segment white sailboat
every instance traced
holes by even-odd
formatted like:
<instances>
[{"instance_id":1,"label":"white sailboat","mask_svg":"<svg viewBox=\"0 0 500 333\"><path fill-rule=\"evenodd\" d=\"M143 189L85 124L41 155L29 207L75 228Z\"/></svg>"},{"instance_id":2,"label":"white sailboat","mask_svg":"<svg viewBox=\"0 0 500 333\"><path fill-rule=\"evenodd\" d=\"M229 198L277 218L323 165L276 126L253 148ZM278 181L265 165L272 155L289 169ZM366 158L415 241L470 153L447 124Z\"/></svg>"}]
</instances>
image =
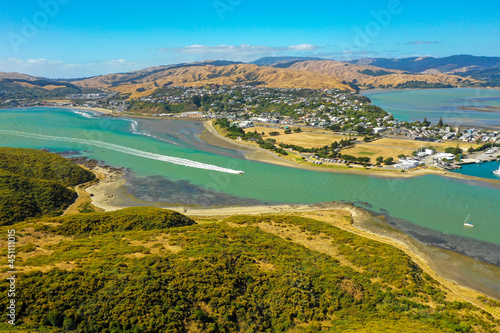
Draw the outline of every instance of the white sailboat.
<instances>
[{"instance_id":1,"label":"white sailboat","mask_svg":"<svg viewBox=\"0 0 500 333\"><path fill-rule=\"evenodd\" d=\"M470 223L470 214L469 214L464 222L464 226L469 227L474 227L474 224Z\"/></svg>"},{"instance_id":2,"label":"white sailboat","mask_svg":"<svg viewBox=\"0 0 500 333\"><path fill-rule=\"evenodd\" d=\"M493 171L494 174L500 176L500 165L498 169Z\"/></svg>"}]
</instances>

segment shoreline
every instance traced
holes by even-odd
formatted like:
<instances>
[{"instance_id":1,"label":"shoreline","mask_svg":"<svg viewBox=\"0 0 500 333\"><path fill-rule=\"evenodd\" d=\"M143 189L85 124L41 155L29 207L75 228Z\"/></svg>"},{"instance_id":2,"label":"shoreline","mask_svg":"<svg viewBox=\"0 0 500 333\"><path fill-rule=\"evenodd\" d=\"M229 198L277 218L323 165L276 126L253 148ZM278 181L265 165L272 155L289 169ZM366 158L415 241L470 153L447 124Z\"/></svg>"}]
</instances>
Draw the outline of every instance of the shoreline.
<instances>
[{"instance_id":1,"label":"shoreline","mask_svg":"<svg viewBox=\"0 0 500 333\"><path fill-rule=\"evenodd\" d=\"M271 151L255 146L248 144L240 143L225 137L218 132L212 125L213 119L167 118L160 118L164 120L201 122L204 126L206 130L200 135L200 139L204 140L207 144L222 148L242 151L247 160L312 171L322 172L352 174L369 176L371 177L400 179L430 175L434 175L456 179L478 181L496 185L500 185L500 180L477 177L455 173L443 170L427 169L419 169L410 171L402 172L398 170L368 169L364 169L360 167L352 168L342 168L342 166L319 166L299 164L278 156ZM86 107L56 106L53 108L84 110L102 113L112 117L131 118L139 118L153 120L159 118L144 116L129 115L125 114L121 115L110 109ZM407 89L410 90L422 90L420 89ZM42 106L46 108L51 106Z\"/></svg>"},{"instance_id":2,"label":"shoreline","mask_svg":"<svg viewBox=\"0 0 500 333\"><path fill-rule=\"evenodd\" d=\"M7 110L23 109L35 107L46 108L56 108L60 109L73 110L90 111L108 115L116 115L115 111L113 110L97 107L89 107L67 106L53 106L42 105L38 106L34 106L18 107L4 108L0 108L0 109Z\"/></svg>"},{"instance_id":3,"label":"shoreline","mask_svg":"<svg viewBox=\"0 0 500 333\"><path fill-rule=\"evenodd\" d=\"M224 217L234 215L258 215L281 214L298 215L315 219L325 222L329 215L327 212L331 210L346 210L352 215L353 224L337 223L332 224L349 232L393 246L401 250L411 257L423 270L441 283L445 288L450 290L461 298L480 307L485 307L477 300L477 296L487 295L489 297L500 300L500 291L493 288L488 284L500 278L500 267L482 262L462 254L426 244L389 225L383 216L376 216L364 208L360 208L348 203L328 202L315 204L290 204L207 208L182 206L154 205L159 208L172 210L194 218L203 218ZM105 177L100 182L87 188L86 192L90 194L93 205L105 211L114 211L129 207L128 205L115 205L114 201L121 195L128 195L123 187L126 182L123 172L119 175L104 167L100 167L97 171ZM474 266L476 271L469 273L473 276L461 277L460 271ZM137 199L138 206L142 203ZM500 316L500 310L495 316ZM478 278L474 279L477 274Z\"/></svg>"},{"instance_id":4,"label":"shoreline","mask_svg":"<svg viewBox=\"0 0 500 333\"><path fill-rule=\"evenodd\" d=\"M87 111L91 111L109 115L115 115L115 111L109 109L97 107L88 107L70 106L55 106L58 108L65 108L69 109Z\"/></svg>"},{"instance_id":5,"label":"shoreline","mask_svg":"<svg viewBox=\"0 0 500 333\"><path fill-rule=\"evenodd\" d=\"M312 171L363 175L372 177L387 178L398 178L402 179L427 175L434 175L456 179L478 181L493 184L500 185L500 180L483 178L472 176L464 175L443 170L421 169L403 172L390 170L376 170L357 168L359 169L342 169L331 167L321 167L298 164L280 157L268 150L258 147L237 142L223 136L215 129L211 120L202 122L206 130L200 138L209 144L225 148L244 151L245 158L249 160L266 163Z\"/></svg>"},{"instance_id":6,"label":"shoreline","mask_svg":"<svg viewBox=\"0 0 500 333\"><path fill-rule=\"evenodd\" d=\"M480 90L487 89L500 89L500 87L452 87L450 88L401 88L403 89L387 88L363 89L360 90L359 94L363 95L366 94L373 94L390 92L403 91L411 91L432 90L436 90L457 89L482 89Z\"/></svg>"}]
</instances>

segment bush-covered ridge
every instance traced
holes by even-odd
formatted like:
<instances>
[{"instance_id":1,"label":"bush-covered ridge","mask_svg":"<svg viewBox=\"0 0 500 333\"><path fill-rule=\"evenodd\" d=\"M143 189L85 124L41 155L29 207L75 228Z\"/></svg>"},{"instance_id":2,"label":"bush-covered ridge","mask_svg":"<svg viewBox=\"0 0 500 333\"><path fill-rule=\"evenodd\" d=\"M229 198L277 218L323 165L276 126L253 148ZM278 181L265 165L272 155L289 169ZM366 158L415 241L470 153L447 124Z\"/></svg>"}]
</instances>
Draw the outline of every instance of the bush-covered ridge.
<instances>
[{"instance_id":1,"label":"bush-covered ridge","mask_svg":"<svg viewBox=\"0 0 500 333\"><path fill-rule=\"evenodd\" d=\"M12 148L0 148L0 169L6 170L16 175L31 178L53 181L57 182L66 187L73 186L93 180L96 176L91 172L83 169L74 163L58 155L32 149Z\"/></svg>"},{"instance_id":2,"label":"bush-covered ridge","mask_svg":"<svg viewBox=\"0 0 500 333\"><path fill-rule=\"evenodd\" d=\"M148 230L163 229L186 226L195 224L195 221L184 215L173 211L156 208L150 208L143 207L139 208L128 208L114 212L92 213L73 215L47 219L45 222L60 223L60 226L48 226L44 225L36 228L41 231L50 231L57 234L69 236L82 235L95 235L118 231Z\"/></svg>"},{"instance_id":3,"label":"bush-covered ridge","mask_svg":"<svg viewBox=\"0 0 500 333\"><path fill-rule=\"evenodd\" d=\"M0 225L6 225L22 221L30 217L51 216L61 215L68 206L73 203L78 195L67 187L90 181L95 178L94 174L57 155L32 149L8 148L0 148Z\"/></svg>"},{"instance_id":4,"label":"bush-covered ridge","mask_svg":"<svg viewBox=\"0 0 500 333\"><path fill-rule=\"evenodd\" d=\"M0 225L7 225L15 222L19 222L31 217L48 216L54 216L61 215L64 211L76 198L78 194L56 182L29 178L17 176L9 172L0 169Z\"/></svg>"},{"instance_id":5,"label":"bush-covered ridge","mask_svg":"<svg viewBox=\"0 0 500 333\"><path fill-rule=\"evenodd\" d=\"M278 216L261 217L238 216L219 222L186 226L179 228L96 233L91 237L79 237L46 247L51 253L34 250L21 266L39 261L47 265L68 262L75 262L71 270L53 269L44 273L33 270L19 276L18 324L32 332L51 330L86 332L316 332L320 331L393 332L494 332L498 323L468 303L448 301L447 293L437 283L425 274L402 252L389 246L354 235L322 222L298 217ZM319 237L323 242L339 249L345 246L342 256L359 270L341 263L333 256L318 252L262 229L262 225L271 225L277 229L298 229L307 237ZM132 212L135 216L152 214L154 209L136 208L132 210L110 213L117 220ZM39 244L31 244L31 248L40 248L64 223L37 235ZM6 293L6 282L0 282L1 293ZM27 234L34 231L20 231ZM395 273L388 278L391 270Z\"/></svg>"},{"instance_id":6,"label":"bush-covered ridge","mask_svg":"<svg viewBox=\"0 0 500 333\"><path fill-rule=\"evenodd\" d=\"M385 284L391 285L393 287L407 289L410 293L416 290L422 271L404 252L389 245L375 242L363 237L358 236L326 223L319 221L300 217L290 216L257 217L253 216L234 216L226 219L225 222L248 225L253 225L261 223L267 223L272 224L281 228L287 228L291 226L297 227L309 237L314 236L320 237L325 242L330 242L332 247L335 247L337 253L352 263L353 266L360 268L367 277L374 278L382 278Z\"/></svg>"}]
</instances>

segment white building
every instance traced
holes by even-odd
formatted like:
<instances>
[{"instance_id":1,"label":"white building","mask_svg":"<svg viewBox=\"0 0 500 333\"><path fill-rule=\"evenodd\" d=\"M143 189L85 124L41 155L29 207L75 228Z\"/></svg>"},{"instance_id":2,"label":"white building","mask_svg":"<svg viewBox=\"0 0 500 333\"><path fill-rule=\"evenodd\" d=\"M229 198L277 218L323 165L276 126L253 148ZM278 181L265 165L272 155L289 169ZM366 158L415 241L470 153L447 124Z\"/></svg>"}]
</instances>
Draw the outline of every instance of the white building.
<instances>
[{"instance_id":1,"label":"white building","mask_svg":"<svg viewBox=\"0 0 500 333\"><path fill-rule=\"evenodd\" d=\"M420 161L413 159L409 159L409 158L407 159L401 159L397 162L399 163L395 165L395 167L404 170L409 170L418 167L420 163Z\"/></svg>"}]
</instances>

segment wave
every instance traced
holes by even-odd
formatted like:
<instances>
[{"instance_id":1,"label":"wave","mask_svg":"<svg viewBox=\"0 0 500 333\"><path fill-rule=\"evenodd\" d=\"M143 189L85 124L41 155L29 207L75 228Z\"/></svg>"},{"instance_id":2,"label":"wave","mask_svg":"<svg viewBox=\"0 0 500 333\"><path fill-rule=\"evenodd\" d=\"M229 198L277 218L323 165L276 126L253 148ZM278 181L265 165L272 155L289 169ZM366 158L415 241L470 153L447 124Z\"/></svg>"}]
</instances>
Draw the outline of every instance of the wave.
<instances>
[{"instance_id":1,"label":"wave","mask_svg":"<svg viewBox=\"0 0 500 333\"><path fill-rule=\"evenodd\" d=\"M138 122L135 120L126 119L129 120L131 122L130 129L131 133L133 134L145 136L154 138L160 141L170 144L178 146L180 146L178 143L168 140L161 138L150 133L146 131L139 131L138 128Z\"/></svg>"},{"instance_id":2,"label":"wave","mask_svg":"<svg viewBox=\"0 0 500 333\"><path fill-rule=\"evenodd\" d=\"M6 130L0 130L0 133L4 134L36 139L83 144L115 151L148 159L156 160L183 166L220 172L234 174L240 174L242 171L235 170L199 162L186 159L152 153L110 143L100 141L65 137L59 137L47 135L14 131Z\"/></svg>"},{"instance_id":3,"label":"wave","mask_svg":"<svg viewBox=\"0 0 500 333\"><path fill-rule=\"evenodd\" d=\"M90 113L79 110L76 110L72 109L71 111L76 114L80 115L88 119L94 119L96 118L96 114L94 113Z\"/></svg>"}]
</instances>

